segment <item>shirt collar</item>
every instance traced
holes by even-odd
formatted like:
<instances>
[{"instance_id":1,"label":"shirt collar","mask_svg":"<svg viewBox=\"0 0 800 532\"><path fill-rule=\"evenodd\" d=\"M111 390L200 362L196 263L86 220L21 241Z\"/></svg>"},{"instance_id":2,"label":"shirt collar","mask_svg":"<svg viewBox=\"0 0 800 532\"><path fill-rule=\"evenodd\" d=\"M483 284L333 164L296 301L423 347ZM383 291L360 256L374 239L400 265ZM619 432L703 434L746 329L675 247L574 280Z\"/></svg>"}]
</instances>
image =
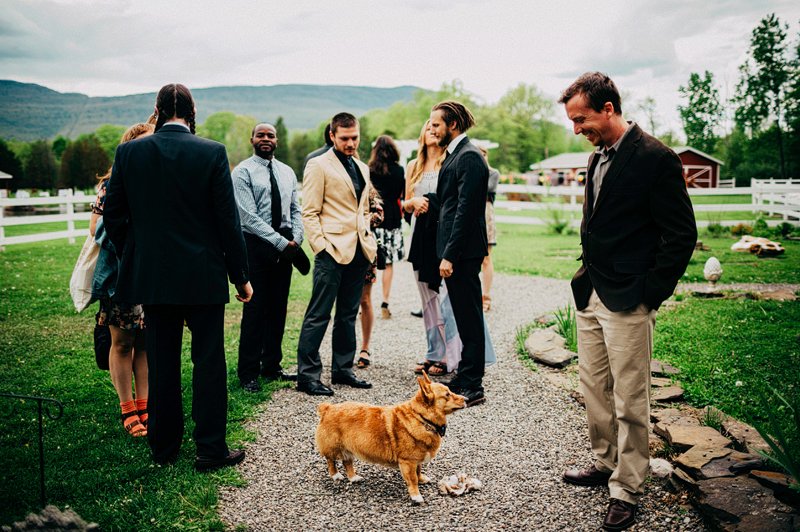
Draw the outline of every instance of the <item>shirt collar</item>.
<instances>
[{"instance_id":1,"label":"shirt collar","mask_svg":"<svg viewBox=\"0 0 800 532\"><path fill-rule=\"evenodd\" d=\"M466 133L461 133L451 141L447 147L447 153L452 154L456 148L463 138L466 138Z\"/></svg>"},{"instance_id":2,"label":"shirt collar","mask_svg":"<svg viewBox=\"0 0 800 532\"><path fill-rule=\"evenodd\" d=\"M258 163L266 167L269 166L271 162L275 161L275 158L270 159L266 159L261 157L254 154L252 157L253 160ZM277 165L273 165L273 168L277 169Z\"/></svg>"},{"instance_id":3,"label":"shirt collar","mask_svg":"<svg viewBox=\"0 0 800 532\"><path fill-rule=\"evenodd\" d=\"M626 129L617 141L610 147L602 146L598 147L596 151L601 155L606 156L613 150L613 154L618 151L621 144L635 124L635 121L629 121Z\"/></svg>"},{"instance_id":4,"label":"shirt collar","mask_svg":"<svg viewBox=\"0 0 800 532\"><path fill-rule=\"evenodd\" d=\"M165 125L176 125L181 127L187 130L188 131L190 131L190 129L184 122L180 121L169 121L162 124Z\"/></svg>"}]
</instances>

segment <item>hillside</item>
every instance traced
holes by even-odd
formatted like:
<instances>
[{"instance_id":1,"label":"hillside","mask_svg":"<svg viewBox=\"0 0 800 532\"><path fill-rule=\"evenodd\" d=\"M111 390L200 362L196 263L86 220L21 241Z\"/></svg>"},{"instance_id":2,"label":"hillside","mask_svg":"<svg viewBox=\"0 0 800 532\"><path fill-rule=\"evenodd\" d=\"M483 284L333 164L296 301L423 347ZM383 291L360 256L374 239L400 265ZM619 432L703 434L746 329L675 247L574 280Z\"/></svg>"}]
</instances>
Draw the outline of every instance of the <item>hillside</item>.
<instances>
[{"instance_id":1,"label":"hillside","mask_svg":"<svg viewBox=\"0 0 800 532\"><path fill-rule=\"evenodd\" d=\"M152 111L156 93L111 97L95 97L74 93L61 93L39 85L0 79L0 138L26 140L32 140L63 135L73 138L83 133L93 132L101 124L129 125L146 119ZM198 108L198 122L202 123L209 114L221 111L229 111L265 120L273 120L282 115L288 129L306 129L314 127L338 111L348 111L359 116L370 109L387 107L396 102L410 100L419 88L411 86L390 88L308 85L276 85L253 87L217 87L192 90Z\"/></svg>"}]
</instances>

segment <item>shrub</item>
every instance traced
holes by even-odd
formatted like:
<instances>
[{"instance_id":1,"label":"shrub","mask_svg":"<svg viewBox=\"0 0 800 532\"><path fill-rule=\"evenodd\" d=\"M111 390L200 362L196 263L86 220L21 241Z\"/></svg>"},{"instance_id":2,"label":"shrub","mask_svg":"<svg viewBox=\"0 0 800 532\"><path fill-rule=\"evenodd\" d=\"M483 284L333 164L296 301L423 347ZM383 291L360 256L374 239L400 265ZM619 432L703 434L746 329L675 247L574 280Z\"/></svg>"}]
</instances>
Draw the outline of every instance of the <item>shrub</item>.
<instances>
[{"instance_id":1,"label":"shrub","mask_svg":"<svg viewBox=\"0 0 800 532\"><path fill-rule=\"evenodd\" d=\"M706 231L710 236L715 237L721 236L728 232L728 231L724 226L719 223L713 222L715 223L709 223L706 228Z\"/></svg>"},{"instance_id":2,"label":"shrub","mask_svg":"<svg viewBox=\"0 0 800 532\"><path fill-rule=\"evenodd\" d=\"M767 452L759 452L767 459L784 469L795 481L789 485L794 490L800 493L800 404L792 404L773 388L773 393L780 402L778 408L769 405L765 424L756 424L755 428L769 445L771 450ZM782 424L783 419L788 415L790 419L788 431Z\"/></svg>"},{"instance_id":3,"label":"shrub","mask_svg":"<svg viewBox=\"0 0 800 532\"><path fill-rule=\"evenodd\" d=\"M794 230L795 229L793 225L787 222L783 222L774 228L773 227L774 236L778 238L786 238L791 235Z\"/></svg>"},{"instance_id":4,"label":"shrub","mask_svg":"<svg viewBox=\"0 0 800 532\"><path fill-rule=\"evenodd\" d=\"M768 225L762 214L759 214L756 218L753 227L753 236L762 237L766 237L770 236L770 230Z\"/></svg>"},{"instance_id":5,"label":"shrub","mask_svg":"<svg viewBox=\"0 0 800 532\"><path fill-rule=\"evenodd\" d=\"M545 212L547 217L546 224L549 231L555 234L563 234L570 224L570 215L568 211L563 210L556 208L548 208Z\"/></svg>"},{"instance_id":6,"label":"shrub","mask_svg":"<svg viewBox=\"0 0 800 532\"><path fill-rule=\"evenodd\" d=\"M577 352L577 327L575 311L569 305L563 308L560 308L555 311L555 318L556 332L564 338L566 348L573 352Z\"/></svg>"},{"instance_id":7,"label":"shrub","mask_svg":"<svg viewBox=\"0 0 800 532\"><path fill-rule=\"evenodd\" d=\"M730 231L733 236L737 236L750 235L753 233L753 228L751 225L740 223L731 227Z\"/></svg>"}]
</instances>

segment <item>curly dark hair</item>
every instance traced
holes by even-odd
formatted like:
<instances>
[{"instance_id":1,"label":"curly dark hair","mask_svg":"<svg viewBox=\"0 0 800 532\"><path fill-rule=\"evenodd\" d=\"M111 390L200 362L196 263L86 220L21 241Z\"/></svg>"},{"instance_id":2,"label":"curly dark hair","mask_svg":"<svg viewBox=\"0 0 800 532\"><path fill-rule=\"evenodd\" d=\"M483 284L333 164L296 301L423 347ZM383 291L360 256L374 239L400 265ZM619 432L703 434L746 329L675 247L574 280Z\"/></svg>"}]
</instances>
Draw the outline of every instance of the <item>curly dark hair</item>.
<instances>
[{"instance_id":1,"label":"curly dark hair","mask_svg":"<svg viewBox=\"0 0 800 532\"><path fill-rule=\"evenodd\" d=\"M381 135L376 140L371 152L370 158L368 164L371 175L377 175L384 176L390 174L390 167L391 163L398 163L399 159L399 152L392 138L387 135Z\"/></svg>"}]
</instances>

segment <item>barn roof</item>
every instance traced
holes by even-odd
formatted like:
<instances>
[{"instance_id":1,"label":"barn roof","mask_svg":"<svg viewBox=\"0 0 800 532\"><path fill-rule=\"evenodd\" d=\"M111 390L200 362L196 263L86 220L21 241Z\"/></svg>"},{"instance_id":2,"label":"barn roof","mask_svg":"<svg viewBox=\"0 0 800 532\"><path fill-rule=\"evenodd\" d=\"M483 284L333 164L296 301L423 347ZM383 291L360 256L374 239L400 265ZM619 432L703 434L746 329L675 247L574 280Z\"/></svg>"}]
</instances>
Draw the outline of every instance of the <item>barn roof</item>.
<instances>
[{"instance_id":1,"label":"barn roof","mask_svg":"<svg viewBox=\"0 0 800 532\"><path fill-rule=\"evenodd\" d=\"M530 169L535 171L546 170L581 169L586 168L589 156L593 152L573 152L569 153L562 153L530 165ZM691 152L703 157L720 165L725 163L697 149L686 146L680 146L671 148L679 155L685 152Z\"/></svg>"}]
</instances>

